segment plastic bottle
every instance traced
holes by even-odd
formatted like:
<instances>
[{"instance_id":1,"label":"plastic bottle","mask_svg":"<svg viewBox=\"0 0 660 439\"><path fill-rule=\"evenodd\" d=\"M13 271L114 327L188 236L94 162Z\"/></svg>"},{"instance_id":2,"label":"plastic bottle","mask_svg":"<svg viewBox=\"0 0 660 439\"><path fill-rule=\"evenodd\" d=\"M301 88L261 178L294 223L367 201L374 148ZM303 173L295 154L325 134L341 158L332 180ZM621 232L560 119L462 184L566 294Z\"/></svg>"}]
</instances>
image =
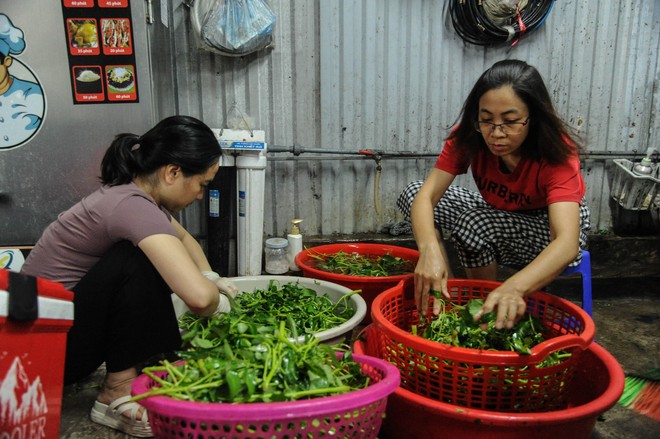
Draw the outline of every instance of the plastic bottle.
<instances>
[{"instance_id":1,"label":"plastic bottle","mask_svg":"<svg viewBox=\"0 0 660 439\"><path fill-rule=\"evenodd\" d=\"M301 235L299 224L304 220L300 219L291 220L292 225L289 234L287 235L287 239L289 243L288 250L288 257L289 267L291 271L300 271L300 268L296 265L295 260L296 255L303 250L302 233Z\"/></svg>"},{"instance_id":2,"label":"plastic bottle","mask_svg":"<svg viewBox=\"0 0 660 439\"><path fill-rule=\"evenodd\" d=\"M268 239L265 242L266 246L264 250L265 256L265 271L270 274L283 274L289 272L289 265L287 257L287 253L288 243L287 239L277 237Z\"/></svg>"}]
</instances>

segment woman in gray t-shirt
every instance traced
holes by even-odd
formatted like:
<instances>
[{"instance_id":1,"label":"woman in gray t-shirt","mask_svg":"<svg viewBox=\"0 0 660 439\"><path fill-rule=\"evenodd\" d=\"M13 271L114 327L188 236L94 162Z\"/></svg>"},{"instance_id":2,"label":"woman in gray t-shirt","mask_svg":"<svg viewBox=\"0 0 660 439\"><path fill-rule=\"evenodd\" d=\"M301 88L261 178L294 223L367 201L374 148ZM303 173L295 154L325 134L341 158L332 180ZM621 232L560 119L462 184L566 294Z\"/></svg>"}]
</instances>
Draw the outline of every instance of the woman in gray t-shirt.
<instances>
[{"instance_id":1,"label":"woman in gray t-shirt","mask_svg":"<svg viewBox=\"0 0 660 439\"><path fill-rule=\"evenodd\" d=\"M192 117L174 116L163 120L144 135L118 134L105 154L101 166L101 182L103 186L60 215L44 232L22 267L22 273L60 282L74 293L74 323L67 337L65 380L67 384L80 380L105 363L107 372L103 386L92 409L92 420L135 436L152 436L147 414L139 404L129 401L132 382L143 365L180 348L181 339L171 297L173 292L196 314L205 316L230 310L226 295L235 296L236 287L213 271L199 244L172 215L202 197L205 188L218 172L221 151L213 132L202 122Z\"/></svg>"}]
</instances>

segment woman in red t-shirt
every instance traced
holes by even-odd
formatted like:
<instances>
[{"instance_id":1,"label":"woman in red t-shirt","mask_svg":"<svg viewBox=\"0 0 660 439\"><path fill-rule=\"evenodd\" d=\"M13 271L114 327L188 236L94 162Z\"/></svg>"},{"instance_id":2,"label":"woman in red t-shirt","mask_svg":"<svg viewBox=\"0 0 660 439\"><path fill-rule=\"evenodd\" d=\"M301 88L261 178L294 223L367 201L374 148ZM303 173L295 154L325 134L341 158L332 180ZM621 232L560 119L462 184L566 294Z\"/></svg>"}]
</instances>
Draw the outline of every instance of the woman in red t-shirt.
<instances>
[{"instance_id":1,"label":"woman in red t-shirt","mask_svg":"<svg viewBox=\"0 0 660 439\"><path fill-rule=\"evenodd\" d=\"M411 182L398 199L397 206L411 219L413 232L420 255L415 271L415 299L420 312L427 313L430 291L440 291L448 299L447 279L451 276L447 254L442 243L441 230L449 231L461 263L469 278L496 280L498 264L523 268L489 294L477 318L490 311L497 310L496 328L511 327L527 310L523 298L550 283L569 265L579 263L590 225L588 208L584 204L585 186L580 172L579 145L570 134L567 125L555 112L550 96L539 72L523 61L505 60L496 63L479 78L464 103L459 122L450 134L434 167L425 181ZM455 176L467 172L470 167L478 192L452 185ZM440 306L439 301L433 311L438 314Z\"/></svg>"}]
</instances>

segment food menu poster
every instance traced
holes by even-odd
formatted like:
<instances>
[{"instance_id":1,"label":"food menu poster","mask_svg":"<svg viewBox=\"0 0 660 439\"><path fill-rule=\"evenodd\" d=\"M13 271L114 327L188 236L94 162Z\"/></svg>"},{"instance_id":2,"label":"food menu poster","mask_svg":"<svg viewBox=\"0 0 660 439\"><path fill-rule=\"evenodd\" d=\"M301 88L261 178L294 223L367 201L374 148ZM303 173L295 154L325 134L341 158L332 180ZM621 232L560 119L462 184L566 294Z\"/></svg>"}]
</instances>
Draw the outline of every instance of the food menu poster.
<instances>
[{"instance_id":1,"label":"food menu poster","mask_svg":"<svg viewBox=\"0 0 660 439\"><path fill-rule=\"evenodd\" d=\"M130 0L61 0L69 64L69 75L71 79L73 100L74 104L127 103L139 102L137 86L137 72L135 60L133 30L130 5Z\"/></svg>"}]
</instances>

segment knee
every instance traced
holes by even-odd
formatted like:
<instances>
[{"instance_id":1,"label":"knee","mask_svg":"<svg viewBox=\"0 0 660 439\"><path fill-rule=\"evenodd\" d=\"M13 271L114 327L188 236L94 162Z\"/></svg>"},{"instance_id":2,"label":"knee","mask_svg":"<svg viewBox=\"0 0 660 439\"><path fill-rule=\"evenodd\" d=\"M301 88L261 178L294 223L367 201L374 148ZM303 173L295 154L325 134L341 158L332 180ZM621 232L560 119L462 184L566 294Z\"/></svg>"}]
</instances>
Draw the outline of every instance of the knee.
<instances>
[{"instance_id":1,"label":"knee","mask_svg":"<svg viewBox=\"0 0 660 439\"><path fill-rule=\"evenodd\" d=\"M120 258L133 257L140 249L133 245L129 240L123 240L116 243L105 253L104 257L115 257Z\"/></svg>"},{"instance_id":2,"label":"knee","mask_svg":"<svg viewBox=\"0 0 660 439\"><path fill-rule=\"evenodd\" d=\"M398 198L396 203L402 213L409 217L410 212L410 208L415 197L423 184L423 181L417 180L409 183L403 190L400 194Z\"/></svg>"},{"instance_id":3,"label":"knee","mask_svg":"<svg viewBox=\"0 0 660 439\"><path fill-rule=\"evenodd\" d=\"M497 235L497 231L489 217L487 209L479 208L469 208L459 214L455 223L450 231L452 239L457 245L465 245L470 242L473 246L473 243L491 241Z\"/></svg>"},{"instance_id":4,"label":"knee","mask_svg":"<svg viewBox=\"0 0 660 439\"><path fill-rule=\"evenodd\" d=\"M474 230L478 226L483 225L484 221L484 216L483 212L488 209L478 208L468 208L462 212L458 215L455 227L456 230L470 229Z\"/></svg>"},{"instance_id":5,"label":"knee","mask_svg":"<svg viewBox=\"0 0 660 439\"><path fill-rule=\"evenodd\" d=\"M122 272L126 274L139 273L149 273L155 270L152 264L142 250L129 241L124 240L117 243L107 251L103 258L105 261L113 266L122 267Z\"/></svg>"}]
</instances>

